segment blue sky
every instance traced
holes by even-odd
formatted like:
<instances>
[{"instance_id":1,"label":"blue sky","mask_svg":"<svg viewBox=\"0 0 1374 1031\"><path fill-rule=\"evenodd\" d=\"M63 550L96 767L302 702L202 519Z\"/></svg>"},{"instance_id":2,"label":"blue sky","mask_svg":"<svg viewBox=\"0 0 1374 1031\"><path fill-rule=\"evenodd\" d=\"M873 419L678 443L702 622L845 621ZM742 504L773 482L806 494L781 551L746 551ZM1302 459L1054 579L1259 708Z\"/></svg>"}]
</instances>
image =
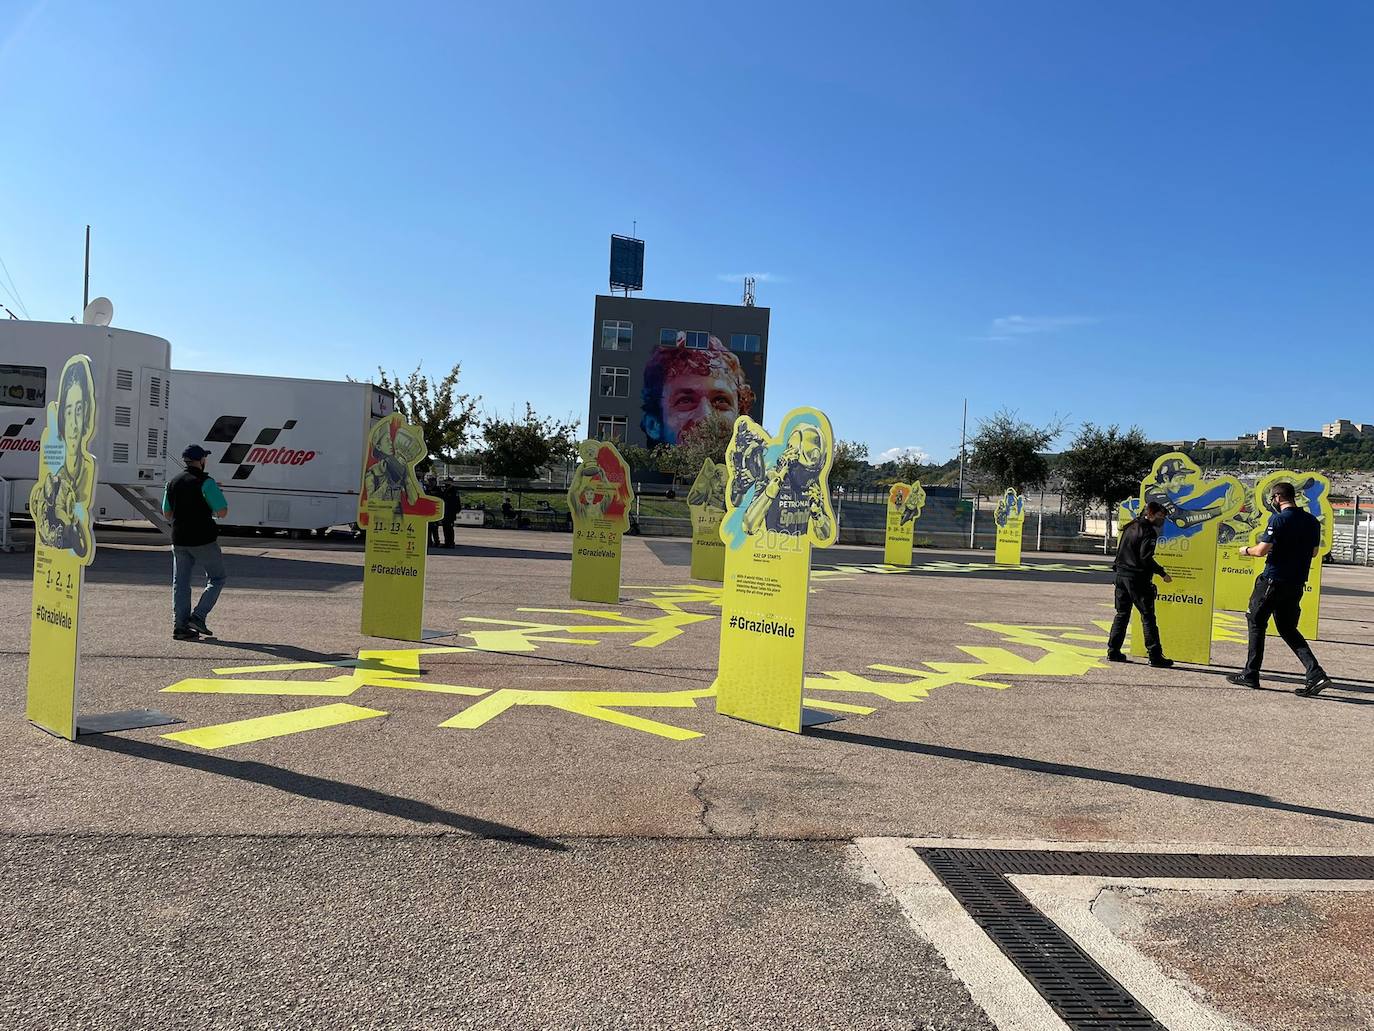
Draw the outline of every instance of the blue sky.
<instances>
[{"instance_id":1,"label":"blue sky","mask_svg":"<svg viewBox=\"0 0 1374 1031\"><path fill-rule=\"evenodd\" d=\"M579 4L35 3L0 0L0 254L33 318L65 319L79 308L83 226L94 224L92 292L114 298L117 325L167 336L178 366L330 378L462 361L466 385L498 412L529 400L542 412L585 418L593 294L606 291L607 235L637 226L646 243L647 296L737 301L743 272L758 275L758 302L773 309L767 422L799 403L827 410L839 436L884 449L915 446L942 460L957 449L961 399L968 396L971 422L1005 404L1031 419L1136 423L1156 437L1223 437L1273 423L1310 429L1338 417L1374 421L1374 152L1373 5L1266 3Z\"/></svg>"}]
</instances>

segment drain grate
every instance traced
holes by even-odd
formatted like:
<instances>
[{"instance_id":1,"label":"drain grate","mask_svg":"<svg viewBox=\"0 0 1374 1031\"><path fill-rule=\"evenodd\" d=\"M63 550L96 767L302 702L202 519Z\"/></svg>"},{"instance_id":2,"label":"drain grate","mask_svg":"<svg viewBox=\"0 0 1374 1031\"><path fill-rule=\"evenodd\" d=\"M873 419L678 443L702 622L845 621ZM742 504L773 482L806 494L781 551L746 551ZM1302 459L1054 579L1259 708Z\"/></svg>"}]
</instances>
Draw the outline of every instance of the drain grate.
<instances>
[{"instance_id":1,"label":"drain grate","mask_svg":"<svg viewBox=\"0 0 1374 1031\"><path fill-rule=\"evenodd\" d=\"M1165 1029L1147 1009L1010 883L1008 874L1145 878L1297 879L1374 879L1374 857L1348 856L1220 855L916 848L918 854L976 922L1073 1031L1125 1031L1129 1029Z\"/></svg>"}]
</instances>

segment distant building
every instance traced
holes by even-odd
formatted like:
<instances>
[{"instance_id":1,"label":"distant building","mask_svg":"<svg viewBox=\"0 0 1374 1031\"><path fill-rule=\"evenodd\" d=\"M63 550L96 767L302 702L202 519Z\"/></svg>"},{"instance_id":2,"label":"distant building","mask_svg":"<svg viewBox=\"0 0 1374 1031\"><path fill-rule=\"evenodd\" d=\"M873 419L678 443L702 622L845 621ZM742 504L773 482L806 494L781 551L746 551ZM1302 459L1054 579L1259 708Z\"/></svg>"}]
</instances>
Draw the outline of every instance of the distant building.
<instances>
[{"instance_id":1,"label":"distant building","mask_svg":"<svg viewBox=\"0 0 1374 1031\"><path fill-rule=\"evenodd\" d=\"M1334 422L1323 425L1321 435L1328 438L1334 438L1346 435L1363 436L1374 436L1374 424L1368 423L1357 423L1344 419L1339 419Z\"/></svg>"},{"instance_id":2,"label":"distant building","mask_svg":"<svg viewBox=\"0 0 1374 1031\"><path fill-rule=\"evenodd\" d=\"M1275 426L1261 430L1257 436L1261 445L1267 448L1280 446L1286 444L1291 445L1303 440L1315 438L1323 435L1317 431L1310 430L1289 429Z\"/></svg>"}]
</instances>

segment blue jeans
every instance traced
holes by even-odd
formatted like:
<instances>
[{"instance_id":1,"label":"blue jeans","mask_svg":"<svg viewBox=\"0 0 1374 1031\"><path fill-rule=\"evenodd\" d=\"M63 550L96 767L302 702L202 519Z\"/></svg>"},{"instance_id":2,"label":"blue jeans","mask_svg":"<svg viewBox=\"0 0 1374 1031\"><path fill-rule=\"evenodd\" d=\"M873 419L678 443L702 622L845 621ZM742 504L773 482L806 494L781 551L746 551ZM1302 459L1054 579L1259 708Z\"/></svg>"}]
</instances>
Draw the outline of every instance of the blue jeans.
<instances>
[{"instance_id":1,"label":"blue jeans","mask_svg":"<svg viewBox=\"0 0 1374 1031\"><path fill-rule=\"evenodd\" d=\"M198 546L173 546L173 591L175 628L184 628L188 619L192 614L203 620L214 607L227 579L222 553L217 541ZM193 612L191 605L191 579L194 568L198 564L203 568L207 578L207 584Z\"/></svg>"}]
</instances>

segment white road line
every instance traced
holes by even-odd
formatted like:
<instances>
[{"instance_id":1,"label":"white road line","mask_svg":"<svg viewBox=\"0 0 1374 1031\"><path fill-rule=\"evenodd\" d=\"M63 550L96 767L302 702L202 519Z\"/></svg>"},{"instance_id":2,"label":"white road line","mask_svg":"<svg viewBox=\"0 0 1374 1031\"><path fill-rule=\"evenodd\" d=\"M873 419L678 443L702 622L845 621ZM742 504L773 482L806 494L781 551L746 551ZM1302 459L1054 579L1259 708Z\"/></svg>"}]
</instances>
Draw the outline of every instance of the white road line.
<instances>
[{"instance_id":1,"label":"white road line","mask_svg":"<svg viewBox=\"0 0 1374 1031\"><path fill-rule=\"evenodd\" d=\"M898 901L910 925L938 951L952 972L963 983L973 999L1001 1031L1067 1031L1067 1026L996 946L913 851L911 839L871 838L855 840L861 863Z\"/></svg>"},{"instance_id":2,"label":"white road line","mask_svg":"<svg viewBox=\"0 0 1374 1031\"><path fill-rule=\"evenodd\" d=\"M937 949L949 967L1000 1031L1066 1031L1066 1025L978 926L913 850L917 847L1243 855L1364 855L1368 852L1347 847L1229 845L1221 843L1067 842L953 839L865 838L855 840L856 859L863 874L898 900L910 926ZM1183 1031L1251 1031L1249 1024L1223 1016L1190 995L1187 984L1175 980L1137 948L1123 940L1091 910L1104 888L1125 887L1211 892L1261 892L1370 891L1374 881L1338 880L1080 877L1075 876L1011 875L1010 881L1167 1027Z\"/></svg>"}]
</instances>

